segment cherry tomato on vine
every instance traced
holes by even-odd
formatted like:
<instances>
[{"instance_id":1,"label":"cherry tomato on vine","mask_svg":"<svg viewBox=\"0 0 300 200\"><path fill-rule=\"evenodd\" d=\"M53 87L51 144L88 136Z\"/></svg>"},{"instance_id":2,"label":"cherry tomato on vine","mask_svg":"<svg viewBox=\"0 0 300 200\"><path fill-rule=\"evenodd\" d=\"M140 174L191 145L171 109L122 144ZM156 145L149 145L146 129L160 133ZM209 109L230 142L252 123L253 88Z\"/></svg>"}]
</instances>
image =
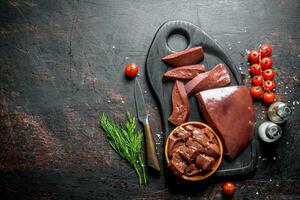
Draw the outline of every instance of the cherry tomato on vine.
<instances>
[{"instance_id":1,"label":"cherry tomato on vine","mask_svg":"<svg viewBox=\"0 0 300 200\"><path fill-rule=\"evenodd\" d=\"M252 50L249 52L248 59L253 63L258 63L259 61L259 54L256 50Z\"/></svg>"},{"instance_id":2,"label":"cherry tomato on vine","mask_svg":"<svg viewBox=\"0 0 300 200\"><path fill-rule=\"evenodd\" d=\"M266 69L268 70L264 70L262 73L262 76L264 80L273 80L275 76L275 71L271 69Z\"/></svg>"},{"instance_id":3,"label":"cherry tomato on vine","mask_svg":"<svg viewBox=\"0 0 300 200\"><path fill-rule=\"evenodd\" d=\"M273 63L272 58L268 57L264 57L263 59L262 57L261 64L262 69L270 69L271 68Z\"/></svg>"},{"instance_id":4,"label":"cherry tomato on vine","mask_svg":"<svg viewBox=\"0 0 300 200\"><path fill-rule=\"evenodd\" d=\"M263 44L262 46L261 44L260 50L262 59L263 57L267 57L271 56L272 52L272 46L267 44Z\"/></svg>"},{"instance_id":5,"label":"cherry tomato on vine","mask_svg":"<svg viewBox=\"0 0 300 200\"><path fill-rule=\"evenodd\" d=\"M236 189L235 185L231 182L226 182L223 186L223 191L226 196L231 196L235 193Z\"/></svg>"},{"instance_id":6,"label":"cherry tomato on vine","mask_svg":"<svg viewBox=\"0 0 300 200\"><path fill-rule=\"evenodd\" d=\"M260 75L261 73L261 66L257 63L253 64L250 66L250 72L254 75Z\"/></svg>"},{"instance_id":7,"label":"cherry tomato on vine","mask_svg":"<svg viewBox=\"0 0 300 200\"><path fill-rule=\"evenodd\" d=\"M275 93L270 91L265 91L263 95L263 101L266 103L272 103L275 99Z\"/></svg>"},{"instance_id":8,"label":"cherry tomato on vine","mask_svg":"<svg viewBox=\"0 0 300 200\"><path fill-rule=\"evenodd\" d=\"M262 88L259 86L255 86L251 88L250 91L252 97L256 98L260 98L262 96L263 92Z\"/></svg>"},{"instance_id":9,"label":"cherry tomato on vine","mask_svg":"<svg viewBox=\"0 0 300 200\"><path fill-rule=\"evenodd\" d=\"M127 64L125 68L125 74L129 77L135 77L137 74L139 70L138 66L136 64L132 63L128 64Z\"/></svg>"},{"instance_id":10,"label":"cherry tomato on vine","mask_svg":"<svg viewBox=\"0 0 300 200\"><path fill-rule=\"evenodd\" d=\"M264 89L268 90L272 90L271 91L275 89L276 85L274 81L268 80L266 81L264 81L263 85Z\"/></svg>"},{"instance_id":11,"label":"cherry tomato on vine","mask_svg":"<svg viewBox=\"0 0 300 200\"><path fill-rule=\"evenodd\" d=\"M263 80L262 76L258 75L254 76L251 80L252 85L255 86L259 86L263 85Z\"/></svg>"}]
</instances>

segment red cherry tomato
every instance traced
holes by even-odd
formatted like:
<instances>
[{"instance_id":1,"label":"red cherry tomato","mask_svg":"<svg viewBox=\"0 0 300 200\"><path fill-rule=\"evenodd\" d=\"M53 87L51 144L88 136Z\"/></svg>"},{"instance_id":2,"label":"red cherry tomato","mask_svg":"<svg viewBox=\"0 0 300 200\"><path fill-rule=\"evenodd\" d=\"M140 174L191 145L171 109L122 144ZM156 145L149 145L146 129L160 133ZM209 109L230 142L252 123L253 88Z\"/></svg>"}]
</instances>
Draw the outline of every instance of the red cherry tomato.
<instances>
[{"instance_id":1,"label":"red cherry tomato","mask_svg":"<svg viewBox=\"0 0 300 200\"><path fill-rule=\"evenodd\" d=\"M253 63L258 63L259 61L259 54L256 50L252 50L249 52L248 59Z\"/></svg>"},{"instance_id":2,"label":"red cherry tomato","mask_svg":"<svg viewBox=\"0 0 300 200\"><path fill-rule=\"evenodd\" d=\"M267 44L263 44L262 46L261 44L260 50L261 56L262 58L266 57L270 57L272 53L272 46Z\"/></svg>"},{"instance_id":3,"label":"red cherry tomato","mask_svg":"<svg viewBox=\"0 0 300 200\"><path fill-rule=\"evenodd\" d=\"M259 86L263 85L263 80L262 76L258 75L256 76L254 76L251 80L252 85L255 86Z\"/></svg>"},{"instance_id":4,"label":"red cherry tomato","mask_svg":"<svg viewBox=\"0 0 300 200\"><path fill-rule=\"evenodd\" d=\"M268 70L264 70L262 73L262 76L264 80L273 80L275 76L275 71L271 69L266 69Z\"/></svg>"},{"instance_id":5,"label":"red cherry tomato","mask_svg":"<svg viewBox=\"0 0 300 200\"><path fill-rule=\"evenodd\" d=\"M275 89L276 85L274 81L268 80L266 81L264 81L263 85L264 89L268 90L272 90L271 91Z\"/></svg>"},{"instance_id":6,"label":"red cherry tomato","mask_svg":"<svg viewBox=\"0 0 300 200\"><path fill-rule=\"evenodd\" d=\"M273 61L272 63L272 58L268 57L264 57L263 59L262 57L261 64L262 69L270 69L272 67Z\"/></svg>"},{"instance_id":7,"label":"red cherry tomato","mask_svg":"<svg viewBox=\"0 0 300 200\"><path fill-rule=\"evenodd\" d=\"M130 77L135 77L137 74L139 70L137 65L133 63L129 63L131 64L127 64L125 68L125 74Z\"/></svg>"},{"instance_id":8,"label":"red cherry tomato","mask_svg":"<svg viewBox=\"0 0 300 200\"><path fill-rule=\"evenodd\" d=\"M250 91L252 97L256 98L260 98L263 93L263 91L261 87L259 86L255 86L251 88Z\"/></svg>"},{"instance_id":9,"label":"red cherry tomato","mask_svg":"<svg viewBox=\"0 0 300 200\"><path fill-rule=\"evenodd\" d=\"M274 93L270 91L266 91L265 93L264 91L263 97L263 101L266 103L272 103L275 99L275 94Z\"/></svg>"},{"instance_id":10,"label":"red cherry tomato","mask_svg":"<svg viewBox=\"0 0 300 200\"><path fill-rule=\"evenodd\" d=\"M236 189L235 185L231 182L226 182L223 186L223 191L226 196L231 196L235 193Z\"/></svg>"},{"instance_id":11,"label":"red cherry tomato","mask_svg":"<svg viewBox=\"0 0 300 200\"><path fill-rule=\"evenodd\" d=\"M253 64L250 66L250 72L254 75L260 75L261 73L261 66L257 63Z\"/></svg>"}]
</instances>

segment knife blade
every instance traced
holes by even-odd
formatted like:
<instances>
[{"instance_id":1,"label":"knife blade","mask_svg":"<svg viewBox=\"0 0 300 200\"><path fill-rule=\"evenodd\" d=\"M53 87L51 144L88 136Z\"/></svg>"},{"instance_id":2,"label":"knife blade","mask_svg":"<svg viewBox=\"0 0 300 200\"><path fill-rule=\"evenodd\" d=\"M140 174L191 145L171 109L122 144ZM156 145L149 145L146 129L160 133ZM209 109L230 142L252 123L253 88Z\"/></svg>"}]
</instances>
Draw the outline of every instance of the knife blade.
<instances>
[{"instance_id":1,"label":"knife blade","mask_svg":"<svg viewBox=\"0 0 300 200\"><path fill-rule=\"evenodd\" d=\"M147 111L146 106L141 87L139 83L138 79L136 79L135 82L134 94L135 102L137 110L138 120L143 124L144 128L145 137L146 149L146 154L147 166L148 166L158 171L160 171L160 166L159 161L157 157L156 150L156 145L155 147L152 131L149 122L148 118L149 116Z\"/></svg>"},{"instance_id":2,"label":"knife blade","mask_svg":"<svg viewBox=\"0 0 300 200\"><path fill-rule=\"evenodd\" d=\"M135 83L135 88L134 92L136 105L138 118L140 122L144 123L143 124L148 122L148 113L146 109L146 106L142 91L141 87L138 80L136 78Z\"/></svg>"}]
</instances>

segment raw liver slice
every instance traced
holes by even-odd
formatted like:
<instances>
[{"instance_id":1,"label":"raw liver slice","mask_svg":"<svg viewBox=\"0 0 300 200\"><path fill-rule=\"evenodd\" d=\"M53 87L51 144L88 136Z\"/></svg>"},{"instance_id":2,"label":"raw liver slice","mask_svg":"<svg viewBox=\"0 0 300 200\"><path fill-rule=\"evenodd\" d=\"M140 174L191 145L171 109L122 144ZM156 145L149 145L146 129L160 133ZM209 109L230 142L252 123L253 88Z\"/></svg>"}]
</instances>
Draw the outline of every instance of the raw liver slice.
<instances>
[{"instance_id":1,"label":"raw liver slice","mask_svg":"<svg viewBox=\"0 0 300 200\"><path fill-rule=\"evenodd\" d=\"M172 66L177 67L188 65L192 65L197 63L203 60L204 58L204 52L202 47L196 47L188 49L178 52L176 52L172 54L166 56L161 60L168 64Z\"/></svg>"},{"instance_id":2,"label":"raw liver slice","mask_svg":"<svg viewBox=\"0 0 300 200\"><path fill-rule=\"evenodd\" d=\"M205 72L205 66L201 64L197 64L195 65L191 65L180 67L178 67L164 73L163 78L165 80L189 80L195 77L199 74Z\"/></svg>"},{"instance_id":3,"label":"raw liver slice","mask_svg":"<svg viewBox=\"0 0 300 200\"><path fill-rule=\"evenodd\" d=\"M171 116L169 117L169 121L175 125L179 125L188 120L190 111L189 101L185 90L183 82L176 80L176 81L173 88L172 94L172 98L173 110Z\"/></svg>"},{"instance_id":4,"label":"raw liver slice","mask_svg":"<svg viewBox=\"0 0 300 200\"><path fill-rule=\"evenodd\" d=\"M199 107L203 115L208 122L215 130L221 138L224 148L224 154L228 156L231 160L237 157L242 150L248 145L251 140L253 136L254 126L255 120L255 116L252 99L248 90L247 86L232 86L221 88L208 90L195 94L198 101Z\"/></svg>"},{"instance_id":5,"label":"raw liver slice","mask_svg":"<svg viewBox=\"0 0 300 200\"><path fill-rule=\"evenodd\" d=\"M202 73L198 75L187 83L186 82L185 88L188 95L188 96L192 94L193 93L197 93L197 92L209 89L222 87L227 85L231 82L229 73L226 68L224 64L219 64L209 71Z\"/></svg>"}]
</instances>

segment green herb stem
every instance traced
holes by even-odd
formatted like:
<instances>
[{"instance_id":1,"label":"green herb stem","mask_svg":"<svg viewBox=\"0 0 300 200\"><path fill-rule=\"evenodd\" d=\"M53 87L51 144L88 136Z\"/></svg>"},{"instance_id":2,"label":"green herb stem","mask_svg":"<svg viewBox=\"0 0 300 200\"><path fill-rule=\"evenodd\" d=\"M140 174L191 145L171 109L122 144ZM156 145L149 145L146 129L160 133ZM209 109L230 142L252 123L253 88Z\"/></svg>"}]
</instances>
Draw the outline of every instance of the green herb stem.
<instances>
[{"instance_id":1,"label":"green herb stem","mask_svg":"<svg viewBox=\"0 0 300 200\"><path fill-rule=\"evenodd\" d=\"M142 157L142 156L139 155L138 159L139 161L140 167L141 165L144 180L144 183L146 186L147 182L147 177L145 168L144 161Z\"/></svg>"}]
</instances>

